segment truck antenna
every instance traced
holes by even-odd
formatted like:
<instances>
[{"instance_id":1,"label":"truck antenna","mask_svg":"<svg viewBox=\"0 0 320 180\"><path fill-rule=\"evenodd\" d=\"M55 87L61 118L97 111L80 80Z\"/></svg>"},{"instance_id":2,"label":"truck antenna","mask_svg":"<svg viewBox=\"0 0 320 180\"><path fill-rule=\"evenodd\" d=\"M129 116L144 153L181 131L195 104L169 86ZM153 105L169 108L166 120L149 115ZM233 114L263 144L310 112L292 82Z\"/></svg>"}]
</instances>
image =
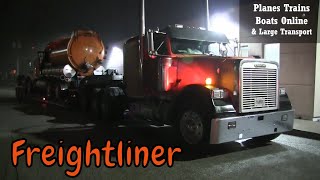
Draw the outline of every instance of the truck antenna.
<instances>
[{"instance_id":1,"label":"truck antenna","mask_svg":"<svg viewBox=\"0 0 320 180\"><path fill-rule=\"evenodd\" d=\"M141 5L140 9L141 13L140 22L140 35L139 39L140 37L139 48L139 52L140 68L139 66L140 76L142 79L143 75L142 77L143 70L143 66L144 50L144 44L145 28L145 0L141 0Z\"/></svg>"},{"instance_id":2,"label":"truck antenna","mask_svg":"<svg viewBox=\"0 0 320 180\"><path fill-rule=\"evenodd\" d=\"M207 25L206 23L207 27L207 30L211 29L210 28L210 20L209 5L209 0L206 0L206 17Z\"/></svg>"}]
</instances>

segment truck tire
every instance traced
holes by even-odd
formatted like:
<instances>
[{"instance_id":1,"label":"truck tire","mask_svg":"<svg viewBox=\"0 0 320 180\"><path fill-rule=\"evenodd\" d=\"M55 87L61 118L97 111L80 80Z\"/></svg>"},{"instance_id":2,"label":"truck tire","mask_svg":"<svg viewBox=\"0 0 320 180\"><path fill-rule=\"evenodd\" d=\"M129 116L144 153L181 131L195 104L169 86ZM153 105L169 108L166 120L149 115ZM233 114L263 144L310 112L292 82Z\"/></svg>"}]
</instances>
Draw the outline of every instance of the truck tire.
<instances>
[{"instance_id":1,"label":"truck tire","mask_svg":"<svg viewBox=\"0 0 320 180\"><path fill-rule=\"evenodd\" d=\"M112 124L118 121L123 118L123 115L125 108L126 103L124 94L119 93L115 95L115 93L111 93L110 93L111 89L107 88L103 90L100 95L101 95L100 107L101 113L101 119L100 117L102 123ZM114 95L112 96L111 94L112 94Z\"/></svg>"},{"instance_id":2,"label":"truck tire","mask_svg":"<svg viewBox=\"0 0 320 180\"><path fill-rule=\"evenodd\" d=\"M252 141L254 143L260 144L264 144L269 142L274 139L275 139L281 135L279 134L271 134L269 135L261 136L253 138Z\"/></svg>"},{"instance_id":3,"label":"truck tire","mask_svg":"<svg viewBox=\"0 0 320 180\"><path fill-rule=\"evenodd\" d=\"M89 99L87 93L88 95L86 88L81 88L79 91L79 103L81 111L85 113L89 112Z\"/></svg>"},{"instance_id":4,"label":"truck tire","mask_svg":"<svg viewBox=\"0 0 320 180\"><path fill-rule=\"evenodd\" d=\"M114 122L112 118L111 102L111 98L106 94L103 91L101 98L100 108L101 112L101 117L100 122L103 123L110 123Z\"/></svg>"},{"instance_id":5,"label":"truck tire","mask_svg":"<svg viewBox=\"0 0 320 180\"><path fill-rule=\"evenodd\" d=\"M195 108L191 107L187 107L180 110L178 113L177 119L175 124L176 130L178 134L179 140L184 144L208 144L209 142L210 132L210 128L211 122L207 115L206 111L203 109L199 108Z\"/></svg>"},{"instance_id":6,"label":"truck tire","mask_svg":"<svg viewBox=\"0 0 320 180\"><path fill-rule=\"evenodd\" d=\"M101 101L101 96L99 91L93 90L90 102L90 110L89 115L92 121L93 120L95 122L99 122L101 119L101 111L100 107Z\"/></svg>"}]
</instances>

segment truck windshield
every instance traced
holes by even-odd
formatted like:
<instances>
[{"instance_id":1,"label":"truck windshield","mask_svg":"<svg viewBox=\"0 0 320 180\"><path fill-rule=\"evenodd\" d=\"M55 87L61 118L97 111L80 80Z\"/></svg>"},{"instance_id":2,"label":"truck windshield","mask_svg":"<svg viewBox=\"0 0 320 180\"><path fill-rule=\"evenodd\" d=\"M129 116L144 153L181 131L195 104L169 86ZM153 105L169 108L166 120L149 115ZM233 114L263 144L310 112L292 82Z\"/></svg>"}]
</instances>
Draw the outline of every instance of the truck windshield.
<instances>
[{"instance_id":1,"label":"truck windshield","mask_svg":"<svg viewBox=\"0 0 320 180\"><path fill-rule=\"evenodd\" d=\"M192 40L180 39L172 38L171 40L172 52L175 54L181 54L200 55L209 55L220 56L221 47L220 44L216 43L209 42L203 41Z\"/></svg>"}]
</instances>

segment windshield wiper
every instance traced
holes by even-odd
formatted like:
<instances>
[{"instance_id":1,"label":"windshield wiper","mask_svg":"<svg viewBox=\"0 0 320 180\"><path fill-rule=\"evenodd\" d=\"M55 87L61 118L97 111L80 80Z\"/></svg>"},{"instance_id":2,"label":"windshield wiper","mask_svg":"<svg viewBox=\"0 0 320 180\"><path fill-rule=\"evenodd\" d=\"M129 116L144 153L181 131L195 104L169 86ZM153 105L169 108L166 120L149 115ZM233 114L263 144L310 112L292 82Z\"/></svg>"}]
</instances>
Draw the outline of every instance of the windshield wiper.
<instances>
[{"instance_id":1,"label":"windshield wiper","mask_svg":"<svg viewBox=\"0 0 320 180\"><path fill-rule=\"evenodd\" d=\"M156 52L159 50L164 43L164 41L162 41L158 48L157 47Z\"/></svg>"}]
</instances>

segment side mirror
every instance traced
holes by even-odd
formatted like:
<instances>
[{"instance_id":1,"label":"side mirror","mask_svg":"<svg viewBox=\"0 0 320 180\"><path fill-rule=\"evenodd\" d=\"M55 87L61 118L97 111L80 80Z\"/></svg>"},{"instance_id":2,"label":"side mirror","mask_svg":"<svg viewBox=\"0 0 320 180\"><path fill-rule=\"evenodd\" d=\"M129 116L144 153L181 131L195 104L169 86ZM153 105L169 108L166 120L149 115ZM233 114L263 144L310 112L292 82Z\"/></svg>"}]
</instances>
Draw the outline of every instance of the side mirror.
<instances>
[{"instance_id":1,"label":"side mirror","mask_svg":"<svg viewBox=\"0 0 320 180\"><path fill-rule=\"evenodd\" d=\"M154 48L154 34L153 30L148 30L147 35L147 39L148 51L148 55L151 57L156 55L157 54Z\"/></svg>"}]
</instances>

